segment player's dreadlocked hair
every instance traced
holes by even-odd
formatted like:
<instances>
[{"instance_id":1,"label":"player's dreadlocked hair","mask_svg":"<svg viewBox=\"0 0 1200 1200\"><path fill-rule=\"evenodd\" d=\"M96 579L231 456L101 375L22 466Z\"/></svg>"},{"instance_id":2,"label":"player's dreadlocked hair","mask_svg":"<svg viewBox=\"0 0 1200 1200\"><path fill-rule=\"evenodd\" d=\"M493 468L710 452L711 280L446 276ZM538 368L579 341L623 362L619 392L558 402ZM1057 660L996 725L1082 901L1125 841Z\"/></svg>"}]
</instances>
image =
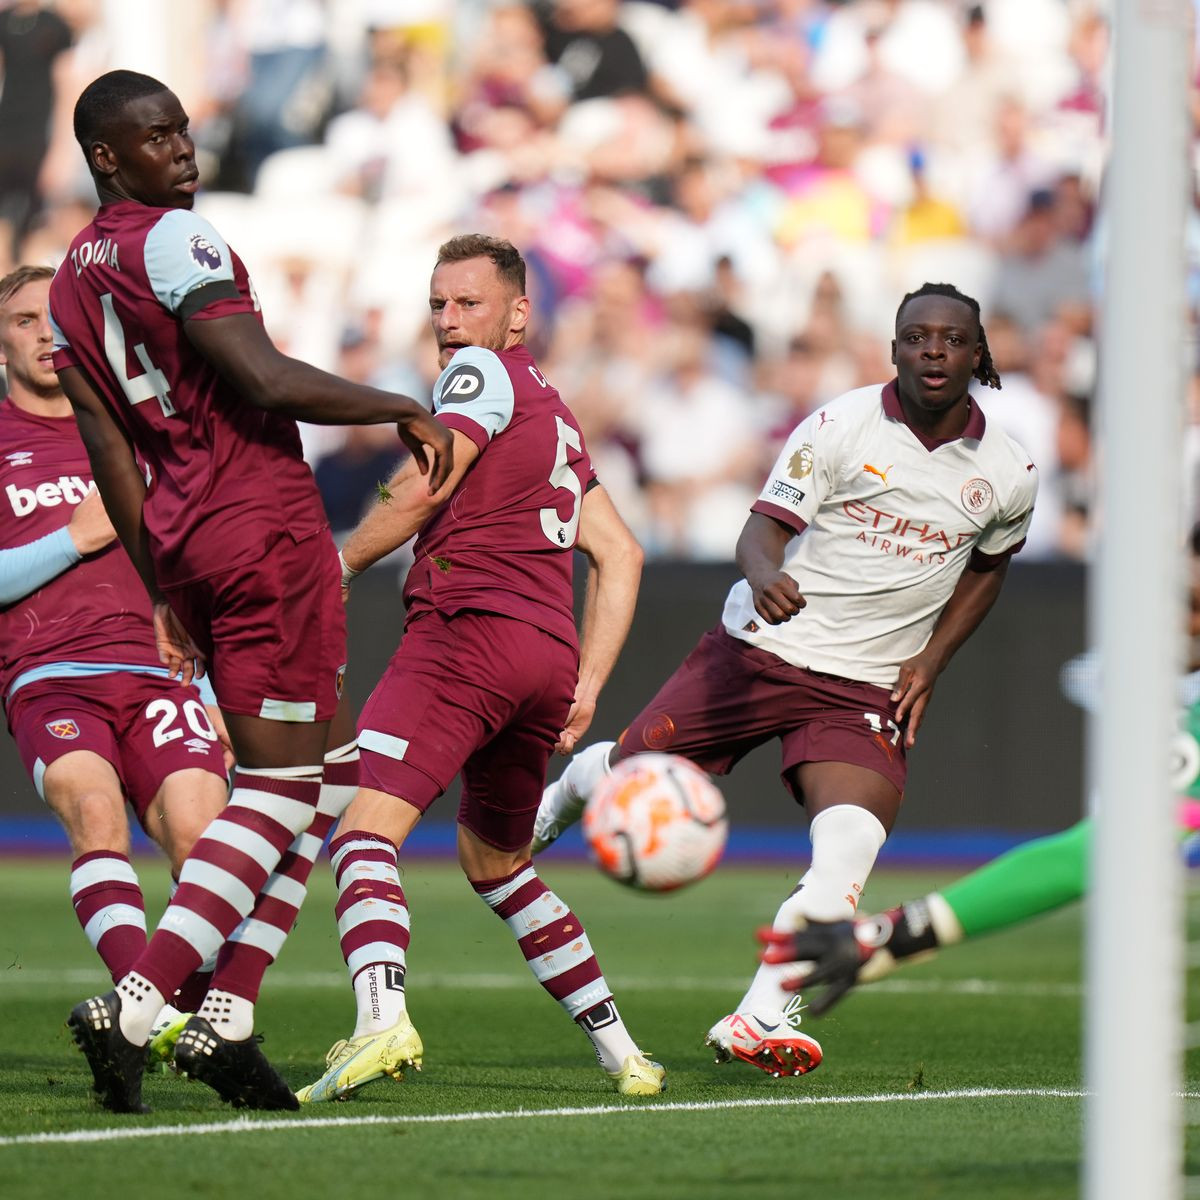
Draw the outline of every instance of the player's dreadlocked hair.
<instances>
[{"instance_id":1,"label":"player's dreadlocked hair","mask_svg":"<svg viewBox=\"0 0 1200 1200\"><path fill-rule=\"evenodd\" d=\"M120 68L101 75L85 88L75 105L73 117L74 134L90 164L90 152L94 144L105 140L113 122L130 101L171 90L166 85L150 76Z\"/></svg>"},{"instance_id":2,"label":"player's dreadlocked hair","mask_svg":"<svg viewBox=\"0 0 1200 1200\"><path fill-rule=\"evenodd\" d=\"M500 277L514 287L518 295L524 295L526 290L526 264L519 251L509 241L481 234L465 234L450 239L439 248L436 265L482 257L489 258L495 266Z\"/></svg>"},{"instance_id":3,"label":"player's dreadlocked hair","mask_svg":"<svg viewBox=\"0 0 1200 1200\"><path fill-rule=\"evenodd\" d=\"M975 315L978 331L978 338L981 349L980 361L974 372L974 377L989 388L1000 389L1002 385L1000 377L993 363L984 328L980 318L980 305L975 299L961 292L951 284L926 282L918 289L905 295L897 309L896 318L897 323L905 307L911 300L924 296L938 296L955 300L968 306Z\"/></svg>"}]
</instances>

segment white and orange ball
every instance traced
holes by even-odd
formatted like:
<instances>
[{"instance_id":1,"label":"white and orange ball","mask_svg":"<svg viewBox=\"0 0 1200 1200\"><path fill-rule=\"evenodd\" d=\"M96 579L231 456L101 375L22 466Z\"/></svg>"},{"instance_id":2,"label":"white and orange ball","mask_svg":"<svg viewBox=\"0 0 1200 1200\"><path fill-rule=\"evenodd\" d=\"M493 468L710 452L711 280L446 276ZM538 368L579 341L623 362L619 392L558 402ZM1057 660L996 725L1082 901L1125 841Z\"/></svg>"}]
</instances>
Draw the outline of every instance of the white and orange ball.
<instances>
[{"instance_id":1,"label":"white and orange ball","mask_svg":"<svg viewBox=\"0 0 1200 1200\"><path fill-rule=\"evenodd\" d=\"M663 893L693 883L709 874L722 856L729 831L723 795L704 772L683 758L663 753L642 753L620 762L594 792L583 815L583 831L594 859L605 874L630 888Z\"/></svg>"}]
</instances>

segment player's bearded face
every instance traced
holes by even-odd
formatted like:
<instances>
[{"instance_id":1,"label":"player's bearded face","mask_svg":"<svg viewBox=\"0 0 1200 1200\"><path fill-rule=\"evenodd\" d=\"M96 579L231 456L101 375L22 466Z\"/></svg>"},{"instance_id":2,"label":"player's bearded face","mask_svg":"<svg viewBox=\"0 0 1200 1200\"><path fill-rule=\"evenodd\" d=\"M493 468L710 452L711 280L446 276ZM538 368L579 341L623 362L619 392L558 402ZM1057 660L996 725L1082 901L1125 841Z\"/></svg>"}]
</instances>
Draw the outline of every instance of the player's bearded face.
<instances>
[{"instance_id":1,"label":"player's bearded face","mask_svg":"<svg viewBox=\"0 0 1200 1200\"><path fill-rule=\"evenodd\" d=\"M477 258L459 262L443 263L436 268L431 279L430 296L431 323L437 340L440 366L444 368L458 349L469 345L500 351L518 342L524 322L519 318L517 297L498 275L490 259Z\"/></svg>"}]
</instances>

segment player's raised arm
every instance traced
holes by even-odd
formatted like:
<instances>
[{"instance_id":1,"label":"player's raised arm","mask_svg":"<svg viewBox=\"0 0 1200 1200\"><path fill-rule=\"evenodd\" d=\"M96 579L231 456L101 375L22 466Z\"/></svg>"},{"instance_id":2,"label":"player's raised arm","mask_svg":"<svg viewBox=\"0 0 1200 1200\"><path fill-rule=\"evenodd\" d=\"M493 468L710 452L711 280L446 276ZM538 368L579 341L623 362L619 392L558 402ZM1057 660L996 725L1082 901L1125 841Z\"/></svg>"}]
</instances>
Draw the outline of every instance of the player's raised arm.
<instances>
[{"instance_id":1,"label":"player's raised arm","mask_svg":"<svg viewBox=\"0 0 1200 1200\"><path fill-rule=\"evenodd\" d=\"M618 513L604 489L598 485L587 491L582 502L577 547L588 557L589 569L581 626L580 669L575 696L564 727L554 748L559 754L570 755L592 722L599 693L610 675L627 636L634 615L644 556L641 546Z\"/></svg>"},{"instance_id":2,"label":"player's raised arm","mask_svg":"<svg viewBox=\"0 0 1200 1200\"><path fill-rule=\"evenodd\" d=\"M451 495L479 454L479 447L468 437L455 429L453 433L452 471L440 488L432 492L422 480L415 457L407 460L381 490L378 502L373 505L343 545L341 562L351 578L406 542L417 533L425 522Z\"/></svg>"},{"instance_id":3,"label":"player's raised arm","mask_svg":"<svg viewBox=\"0 0 1200 1200\"><path fill-rule=\"evenodd\" d=\"M954 654L978 627L998 597L1007 573L1009 558L1005 556L998 560L973 559L963 571L945 607L939 616L929 641L924 649L901 664L892 699L899 700L895 719L905 727L905 745L911 748L932 695L934 684Z\"/></svg>"},{"instance_id":4,"label":"player's raised arm","mask_svg":"<svg viewBox=\"0 0 1200 1200\"><path fill-rule=\"evenodd\" d=\"M348 381L283 354L276 348L257 319L246 312L219 317L186 319L182 324L190 342L243 397L256 406L315 424L380 424L395 422L401 439L413 454L414 472L428 475L427 491L431 494L442 488L453 470L453 446L449 431L414 399Z\"/></svg>"},{"instance_id":5,"label":"player's raised arm","mask_svg":"<svg viewBox=\"0 0 1200 1200\"><path fill-rule=\"evenodd\" d=\"M797 614L807 604L795 580L782 570L787 544L796 533L780 521L760 513L752 511L739 537L735 554L737 563L752 590L756 610L769 624L781 624Z\"/></svg>"}]
</instances>

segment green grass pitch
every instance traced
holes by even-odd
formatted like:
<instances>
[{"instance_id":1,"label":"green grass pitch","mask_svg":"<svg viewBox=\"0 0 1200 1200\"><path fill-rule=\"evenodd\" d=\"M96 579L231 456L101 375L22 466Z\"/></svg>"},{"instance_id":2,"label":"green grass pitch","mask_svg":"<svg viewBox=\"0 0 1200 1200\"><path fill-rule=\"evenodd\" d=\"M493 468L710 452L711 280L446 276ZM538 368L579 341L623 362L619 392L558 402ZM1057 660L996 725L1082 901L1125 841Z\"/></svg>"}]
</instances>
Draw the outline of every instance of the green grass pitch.
<instances>
[{"instance_id":1,"label":"green grass pitch","mask_svg":"<svg viewBox=\"0 0 1200 1200\"><path fill-rule=\"evenodd\" d=\"M97 1196L248 1197L259 1200L378 1194L401 1197L638 1197L1017 1198L1028 1200L1078 1195L1082 1101L1080 912L1074 910L962 947L859 992L824 1021L806 1024L826 1049L823 1067L802 1079L775 1080L738 1063L717 1068L701 1043L705 1028L734 1005L755 963L752 930L767 920L796 877L788 868L726 866L696 888L662 898L630 894L583 865L559 863L540 859L543 876L582 916L633 1035L669 1068L669 1089L661 1098L638 1102L617 1097L594 1063L588 1043L530 977L510 936L448 863L415 860L404 874L414 925L409 964L410 1009L426 1044L425 1070L402 1083L377 1083L349 1102L288 1114L236 1115L204 1087L159 1074L146 1081L150 1116L114 1118L89 1100L89 1073L62 1024L71 1004L107 984L69 909L66 863L6 861L0 867L0 1178L5 1197ZM258 1013L266 1051L295 1087L317 1077L329 1044L352 1031L353 1007L338 949L328 866L321 862L299 926L268 978ZM866 901L873 909L922 892L947 877L881 871L872 880ZM153 918L162 908L166 870L150 858L138 862ZM1138 1013L1113 1038L1113 1053L1136 1052ZM1200 1175L1200 1139L1188 1128L1188 1171ZM1188 1061L1188 1091L1200 1088L1200 1058Z\"/></svg>"}]
</instances>

